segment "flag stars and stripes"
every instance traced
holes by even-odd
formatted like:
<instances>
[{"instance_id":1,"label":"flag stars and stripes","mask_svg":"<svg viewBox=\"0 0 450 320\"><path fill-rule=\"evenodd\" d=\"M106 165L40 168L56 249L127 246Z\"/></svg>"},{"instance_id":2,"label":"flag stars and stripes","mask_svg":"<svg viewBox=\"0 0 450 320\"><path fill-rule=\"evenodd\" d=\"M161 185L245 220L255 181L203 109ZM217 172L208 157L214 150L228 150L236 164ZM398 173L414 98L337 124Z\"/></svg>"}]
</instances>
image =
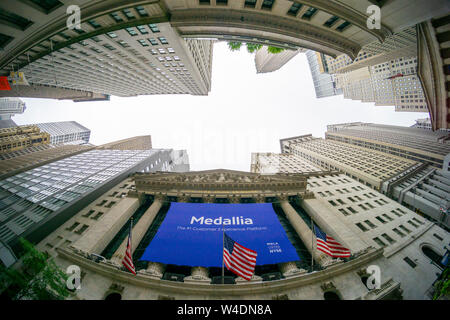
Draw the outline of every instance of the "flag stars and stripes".
<instances>
[{"instance_id":1,"label":"flag stars and stripes","mask_svg":"<svg viewBox=\"0 0 450 320\"><path fill-rule=\"evenodd\" d=\"M237 275L249 281L253 276L256 263L257 253L256 251L247 248L241 245L233 240L226 234L224 234L224 242L223 255L224 263L228 269Z\"/></svg>"},{"instance_id":2,"label":"flag stars and stripes","mask_svg":"<svg viewBox=\"0 0 450 320\"><path fill-rule=\"evenodd\" d=\"M351 256L350 250L344 247L338 242L333 238L329 236L324 232L316 225L314 223L314 229L316 237L316 245L318 250L334 258L347 258Z\"/></svg>"},{"instance_id":3,"label":"flag stars and stripes","mask_svg":"<svg viewBox=\"0 0 450 320\"><path fill-rule=\"evenodd\" d=\"M122 264L132 273L135 275L136 275L136 273L134 265L132 259L132 240L131 236L132 232L132 224L131 222L130 229L128 239L128 241L125 255L123 261L122 259Z\"/></svg>"}]
</instances>

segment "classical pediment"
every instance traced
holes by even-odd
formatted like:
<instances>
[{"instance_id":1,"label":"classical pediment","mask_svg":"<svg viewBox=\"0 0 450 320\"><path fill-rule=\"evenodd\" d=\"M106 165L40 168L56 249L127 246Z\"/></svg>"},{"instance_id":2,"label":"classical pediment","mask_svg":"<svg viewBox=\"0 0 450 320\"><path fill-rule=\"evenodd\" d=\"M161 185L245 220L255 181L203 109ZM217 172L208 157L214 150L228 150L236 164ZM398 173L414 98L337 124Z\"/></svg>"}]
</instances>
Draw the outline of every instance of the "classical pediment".
<instances>
[{"instance_id":1,"label":"classical pediment","mask_svg":"<svg viewBox=\"0 0 450 320\"><path fill-rule=\"evenodd\" d=\"M263 174L221 169L216 170L198 171L182 173L161 172L151 173L139 173L134 176L137 192L155 191L159 190L164 191L191 192L195 190L202 192L219 192L223 191L228 193L256 191L281 190L288 190L302 192L306 191L306 185L307 175L295 174L290 175L276 174Z\"/></svg>"}]
</instances>

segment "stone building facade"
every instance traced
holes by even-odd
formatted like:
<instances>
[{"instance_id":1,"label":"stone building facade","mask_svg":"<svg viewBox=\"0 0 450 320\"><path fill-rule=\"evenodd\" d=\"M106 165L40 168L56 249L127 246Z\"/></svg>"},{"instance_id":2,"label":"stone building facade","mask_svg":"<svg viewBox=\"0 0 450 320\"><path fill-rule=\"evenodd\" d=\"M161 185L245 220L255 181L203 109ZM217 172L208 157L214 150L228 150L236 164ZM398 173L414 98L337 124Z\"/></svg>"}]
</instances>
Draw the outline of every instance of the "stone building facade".
<instances>
[{"instance_id":1,"label":"stone building facade","mask_svg":"<svg viewBox=\"0 0 450 320\"><path fill-rule=\"evenodd\" d=\"M108 299L112 298L133 299L325 299L329 298L352 299L424 299L440 267L430 263L430 258L424 253L433 250L439 255L443 254L443 246L450 240L448 234L434 224L417 218L412 212L382 195L372 196L373 190L336 172L262 174L224 170L211 170L199 172L179 173L141 173L124 180L81 210L63 225L39 243L37 248L47 251L63 269L72 264L81 267L81 289L76 291L72 299ZM134 216L133 231L133 246L139 252L143 242L148 243L163 219L169 205L173 202L231 203L272 202L293 236L290 240L302 246L307 257L315 259L314 269L310 269L308 264L300 265L294 261L277 265L277 281L273 281L261 272L257 272L249 282L236 277L230 284L217 284L215 271L201 266L178 267L154 262L142 263L135 257L137 272L136 276L123 269L120 264L124 254L130 218ZM323 230L337 239L351 250L353 256L347 260L331 259L313 248L314 239L310 227L312 219ZM350 200L339 195L344 188L349 191L354 189L362 203L370 202L373 207L366 210L358 209L356 213L342 214L340 207L330 204L331 200L345 199L348 207ZM378 265L381 270L381 284L379 289L369 290L366 285L368 265ZM388 209L392 211L383 223L378 220ZM373 226L366 225L366 231L359 227L367 219ZM110 201L117 202L110 208L103 208ZM99 211L104 212L99 219L95 219Z\"/></svg>"}]
</instances>

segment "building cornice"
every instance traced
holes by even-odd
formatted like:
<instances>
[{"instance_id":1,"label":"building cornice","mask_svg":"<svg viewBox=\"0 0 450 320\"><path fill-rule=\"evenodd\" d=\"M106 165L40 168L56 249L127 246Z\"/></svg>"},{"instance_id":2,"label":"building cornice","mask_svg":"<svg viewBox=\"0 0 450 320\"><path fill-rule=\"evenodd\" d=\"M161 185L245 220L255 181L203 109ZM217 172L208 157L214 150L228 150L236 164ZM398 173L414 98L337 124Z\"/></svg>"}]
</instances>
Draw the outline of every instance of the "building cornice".
<instances>
[{"instance_id":1,"label":"building cornice","mask_svg":"<svg viewBox=\"0 0 450 320\"><path fill-rule=\"evenodd\" d=\"M346 38L336 32L331 32L311 24L305 22L274 15L269 15L263 12L231 9L225 10L221 8L193 8L189 9L172 10L171 15L171 25L179 30L182 36L189 35L189 31L183 32L183 27L195 27L196 31L201 27L203 36L210 32L211 37L217 33L219 28L221 33L229 33L228 28L237 28L236 35L240 35L240 30L255 30L276 35L282 35L317 45L314 50L319 51L328 51L324 53L336 56L332 51L338 52L349 55L353 60L361 49L361 45ZM207 29L212 27L212 31ZM326 50L324 48L330 48Z\"/></svg>"},{"instance_id":2,"label":"building cornice","mask_svg":"<svg viewBox=\"0 0 450 320\"><path fill-rule=\"evenodd\" d=\"M351 261L334 264L321 271L310 273L294 275L288 278L277 281L266 282L260 281L240 282L234 285L209 284L201 281L195 282L177 282L162 280L148 274L144 271L138 271L136 276L126 271L120 270L118 266L108 261L104 262L96 262L88 258L90 254L76 249L64 248L56 248L55 250L61 258L66 259L82 268L96 273L114 280L136 286L153 289L159 292L166 292L174 294L199 295L222 296L226 295L231 296L237 296L257 294L277 293L313 284L319 284L345 273L359 270L368 264L377 259L383 258L383 249L375 249L371 248L367 251Z\"/></svg>"},{"instance_id":3,"label":"building cornice","mask_svg":"<svg viewBox=\"0 0 450 320\"><path fill-rule=\"evenodd\" d=\"M280 198L288 196L298 196L304 199L313 197L313 194L307 190L307 177L324 174L323 172L302 174L263 174L219 169L221 170L215 170L181 173L157 172L159 173L138 173L134 175L134 179L137 193L142 193L156 195L183 197L201 197L224 198L234 199L245 198L277 197Z\"/></svg>"}]
</instances>

